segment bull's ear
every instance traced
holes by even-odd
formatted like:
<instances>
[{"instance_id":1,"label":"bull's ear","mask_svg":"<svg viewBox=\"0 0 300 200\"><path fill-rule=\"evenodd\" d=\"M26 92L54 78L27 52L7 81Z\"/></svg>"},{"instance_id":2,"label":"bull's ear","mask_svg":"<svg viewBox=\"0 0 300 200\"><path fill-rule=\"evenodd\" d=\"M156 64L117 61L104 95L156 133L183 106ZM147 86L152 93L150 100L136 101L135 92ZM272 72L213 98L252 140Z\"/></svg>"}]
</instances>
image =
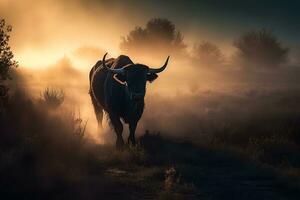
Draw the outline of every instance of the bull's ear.
<instances>
[{"instance_id":1,"label":"bull's ear","mask_svg":"<svg viewBox=\"0 0 300 200\"><path fill-rule=\"evenodd\" d=\"M147 79L150 83L154 81L158 76L156 73L148 73L147 75Z\"/></svg>"}]
</instances>

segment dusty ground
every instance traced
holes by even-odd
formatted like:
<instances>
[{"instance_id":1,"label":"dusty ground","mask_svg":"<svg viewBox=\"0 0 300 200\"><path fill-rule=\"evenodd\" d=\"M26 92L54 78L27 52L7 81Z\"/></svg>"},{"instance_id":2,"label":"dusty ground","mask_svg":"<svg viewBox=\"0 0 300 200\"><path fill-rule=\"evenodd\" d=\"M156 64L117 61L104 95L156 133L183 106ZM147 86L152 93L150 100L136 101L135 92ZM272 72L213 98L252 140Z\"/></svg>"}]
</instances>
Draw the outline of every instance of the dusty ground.
<instances>
[{"instance_id":1,"label":"dusty ground","mask_svg":"<svg viewBox=\"0 0 300 200\"><path fill-rule=\"evenodd\" d=\"M63 82L53 87L64 89L66 94L64 106L73 108L80 104L81 117L88 121L87 134L95 141L83 146L76 143L77 139L81 141L82 137L74 136L74 122L73 117L66 128L66 119L48 118L46 113L36 108L36 99L32 102L26 100L19 102L20 97L13 97L10 125L4 123L3 127L16 133L16 138L21 140L19 145L14 137L9 147L0 151L0 175L2 179L0 183L1 193L9 199L172 199L300 199L299 178L288 177L275 167L252 159L246 151L239 153L229 149L237 145L240 149L250 147L253 152L262 147L267 147L262 159L270 157L272 162L284 162L299 170L300 162L298 129L299 115L298 106L299 90L268 91L251 87L239 93L230 94L207 90L203 92L196 88L192 95L178 93L174 97L166 98L153 93L148 94L145 112L137 134L140 137L145 129L159 130L166 139L153 135L142 136L140 147L128 147L122 152L118 152L111 146L94 143L97 138L95 118L90 103L87 84L78 88L77 81L62 79L54 69L54 73L49 72L36 76L42 80L53 79L53 82ZM39 83L29 74L25 83L20 82L18 87L28 87L38 101L40 94L49 83ZM204 144L213 141L209 137L200 145L195 139L202 141L205 135L218 137L221 143L227 143L227 148L222 149L222 144ZM74 147L68 149L69 143L75 139ZM74 80L81 77L72 70ZM256 139L255 147L251 147L252 139ZM269 139L276 135L281 136L274 140ZM71 69L63 68L69 74ZM163 94L163 88L156 93ZM0 138L3 144L6 136ZM114 135L109 139L113 141Z\"/></svg>"},{"instance_id":2,"label":"dusty ground","mask_svg":"<svg viewBox=\"0 0 300 200\"><path fill-rule=\"evenodd\" d=\"M234 154L227 151L214 150L203 147L196 146L189 143L182 143L165 141L158 139L147 139L145 144L147 151L140 148L130 148L122 152L116 152L113 147L98 145L93 147L95 155L98 155L98 159L88 169L88 171L80 172L78 177L75 172L64 189L62 188L58 191L47 197L53 199L146 199L235 199L239 200L250 199L299 199L299 187L288 178L277 173L273 170L267 167L259 166L243 158L243 156ZM153 142L157 143L155 148L152 147Z\"/></svg>"}]
</instances>

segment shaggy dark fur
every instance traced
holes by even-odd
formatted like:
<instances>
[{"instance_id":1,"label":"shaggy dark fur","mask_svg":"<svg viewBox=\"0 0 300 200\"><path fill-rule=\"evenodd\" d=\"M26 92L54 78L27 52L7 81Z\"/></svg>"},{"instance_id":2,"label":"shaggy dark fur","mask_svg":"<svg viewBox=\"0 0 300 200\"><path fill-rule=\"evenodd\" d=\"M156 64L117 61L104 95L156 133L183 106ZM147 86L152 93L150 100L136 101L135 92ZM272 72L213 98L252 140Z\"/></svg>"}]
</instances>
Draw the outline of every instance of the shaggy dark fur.
<instances>
[{"instance_id":1,"label":"shaggy dark fur","mask_svg":"<svg viewBox=\"0 0 300 200\"><path fill-rule=\"evenodd\" d=\"M148 66L140 64L134 64L128 56L122 55L115 59L113 57L105 62L107 67L117 69L126 66L125 75L117 75L110 72L102 66L102 61L98 61L90 71L90 94L95 113L97 118L99 127L102 128L103 111L107 112L111 123L117 135L117 140L116 144L118 148L122 147L124 143L122 136L123 126L121 120L122 118L125 123L129 124L130 135L128 141L135 145L135 132L137 124L142 115L144 108L144 98L146 91L146 82L149 81L151 82L157 78L157 74L148 74Z\"/></svg>"}]
</instances>

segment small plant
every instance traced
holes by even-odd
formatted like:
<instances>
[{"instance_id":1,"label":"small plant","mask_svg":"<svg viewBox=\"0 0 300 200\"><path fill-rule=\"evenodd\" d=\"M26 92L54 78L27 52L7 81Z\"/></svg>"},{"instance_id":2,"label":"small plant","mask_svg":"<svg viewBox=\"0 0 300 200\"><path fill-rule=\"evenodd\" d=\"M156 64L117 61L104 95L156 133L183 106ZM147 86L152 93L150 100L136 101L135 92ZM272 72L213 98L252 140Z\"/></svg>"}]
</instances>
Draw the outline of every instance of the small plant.
<instances>
[{"instance_id":1,"label":"small plant","mask_svg":"<svg viewBox=\"0 0 300 200\"><path fill-rule=\"evenodd\" d=\"M129 144L128 149L129 154L130 152L131 158L132 160L138 163L144 163L147 157L147 155L144 148L140 145L135 145Z\"/></svg>"},{"instance_id":2,"label":"small plant","mask_svg":"<svg viewBox=\"0 0 300 200\"><path fill-rule=\"evenodd\" d=\"M78 119L75 119L75 126L74 133L81 138L83 138L84 134L86 129L87 121L83 122L84 121L80 118L76 118Z\"/></svg>"},{"instance_id":3,"label":"small plant","mask_svg":"<svg viewBox=\"0 0 300 200\"><path fill-rule=\"evenodd\" d=\"M66 129L69 130L70 135L69 140L73 142L73 145L78 146L78 147L82 145L84 141L85 131L86 133L87 120L83 120L80 113L80 109L78 112L62 109L62 111L57 112L54 114L56 117L57 113L65 121L64 125L68 128Z\"/></svg>"},{"instance_id":4,"label":"small plant","mask_svg":"<svg viewBox=\"0 0 300 200\"><path fill-rule=\"evenodd\" d=\"M81 117L79 112L79 116L77 117L74 116L73 131L75 135L75 139L77 139L78 144L81 144L84 138L85 133L87 124L87 121L84 122Z\"/></svg>"},{"instance_id":5,"label":"small plant","mask_svg":"<svg viewBox=\"0 0 300 200\"><path fill-rule=\"evenodd\" d=\"M151 154L155 154L161 152L165 146L166 142L162 137L160 133L161 132L151 132L148 130L146 130L144 135L140 137L139 142L142 147L149 153Z\"/></svg>"},{"instance_id":6,"label":"small plant","mask_svg":"<svg viewBox=\"0 0 300 200\"><path fill-rule=\"evenodd\" d=\"M182 181L182 177L180 173L179 174L176 170L174 166L173 166L168 169L165 172L164 191L160 192L158 198L159 199L163 200L184 199L199 199L199 192L195 185L192 183L186 183Z\"/></svg>"},{"instance_id":7,"label":"small plant","mask_svg":"<svg viewBox=\"0 0 300 200\"><path fill-rule=\"evenodd\" d=\"M60 106L63 103L64 99L64 94L63 90L59 90L54 88L49 88L47 87L44 91L41 96L42 101L48 106L52 108L56 108Z\"/></svg>"},{"instance_id":8,"label":"small plant","mask_svg":"<svg viewBox=\"0 0 300 200\"><path fill-rule=\"evenodd\" d=\"M177 172L175 168L172 165L172 167L166 170L165 173L165 179L164 183L165 185L165 189L166 191L170 191L178 184L179 184L181 176L180 178L180 176Z\"/></svg>"},{"instance_id":9,"label":"small plant","mask_svg":"<svg viewBox=\"0 0 300 200\"><path fill-rule=\"evenodd\" d=\"M248 149L252 154L252 159L255 160L275 166L288 165L292 165L299 166L299 154L297 153L299 149L293 141L288 140L288 138L278 135L270 135L272 136L257 138L250 138L249 140Z\"/></svg>"}]
</instances>

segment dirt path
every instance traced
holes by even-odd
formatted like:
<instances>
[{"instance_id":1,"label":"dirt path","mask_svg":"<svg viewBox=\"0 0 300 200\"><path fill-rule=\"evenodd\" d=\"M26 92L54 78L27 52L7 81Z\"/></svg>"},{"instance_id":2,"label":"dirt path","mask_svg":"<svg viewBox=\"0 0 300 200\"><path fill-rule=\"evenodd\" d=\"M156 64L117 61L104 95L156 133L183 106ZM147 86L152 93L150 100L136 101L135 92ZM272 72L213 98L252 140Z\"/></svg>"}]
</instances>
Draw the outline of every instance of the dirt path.
<instances>
[{"instance_id":1,"label":"dirt path","mask_svg":"<svg viewBox=\"0 0 300 200\"><path fill-rule=\"evenodd\" d=\"M141 148L134 148L128 149L121 153L114 150L113 147L105 147L101 146L95 147L98 159L88 166L87 174L76 178L70 183L69 191L62 196L63 198L82 199L159 199L211 199L223 200L227 199L234 200L274 200L299 199L300 195L299 187L293 186L294 183L286 177L281 176L269 168L259 167L240 156L234 155L231 153L219 150L211 150L186 143L178 143L166 141L161 141L156 144L150 143L145 145L146 152Z\"/></svg>"},{"instance_id":2,"label":"dirt path","mask_svg":"<svg viewBox=\"0 0 300 200\"><path fill-rule=\"evenodd\" d=\"M210 150L194 146L190 144L175 143L167 142L166 144L162 144L155 150L150 150L149 154L145 155L137 150L131 150L127 158L124 156L122 161L117 161L113 164L107 164L104 175L113 182L117 188L114 192L124 199L233 199L241 200L260 199L300 199L300 192L288 179L277 174L269 168L259 167L239 156L233 155L227 152ZM168 169L174 169L173 173L166 175ZM130 158L130 154L138 154L141 153ZM168 184L172 186L166 188Z\"/></svg>"}]
</instances>

